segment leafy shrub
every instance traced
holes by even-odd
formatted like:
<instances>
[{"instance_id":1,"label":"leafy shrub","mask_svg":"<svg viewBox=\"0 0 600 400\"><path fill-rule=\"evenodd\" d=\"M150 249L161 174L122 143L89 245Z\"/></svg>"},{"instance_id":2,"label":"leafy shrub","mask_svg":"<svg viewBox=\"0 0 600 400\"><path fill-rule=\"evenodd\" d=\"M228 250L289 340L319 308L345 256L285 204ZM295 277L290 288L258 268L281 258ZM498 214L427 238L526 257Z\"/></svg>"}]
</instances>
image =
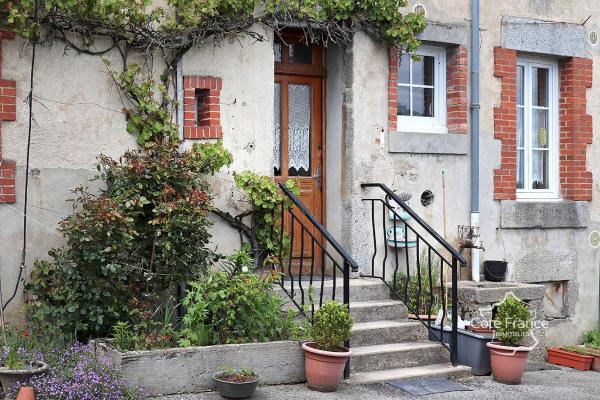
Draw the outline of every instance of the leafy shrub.
<instances>
[{"instance_id":1,"label":"leafy shrub","mask_svg":"<svg viewBox=\"0 0 600 400\"><path fill-rule=\"evenodd\" d=\"M332 300L327 302L314 313L314 319L311 334L313 339L316 343L318 348L322 350L335 352L349 339L353 322L350 316L347 305L338 303Z\"/></svg>"},{"instance_id":2,"label":"leafy shrub","mask_svg":"<svg viewBox=\"0 0 600 400\"><path fill-rule=\"evenodd\" d=\"M99 195L95 196L80 188L75 191L74 213L59 224L66 241L66 247L49 251L52 261L38 261L28 288L34 296L34 300L29 304L32 316L36 321L56 326L67 332L76 332L79 338L108 334L110 328L118 321L128 321L135 317L144 320L154 307L161 292L180 282L197 279L212 263L213 253L206 248L210 239L208 214L212 207L209 186L205 177L231 162L231 155L220 142L213 144L196 144L190 151L180 152L177 144L166 142L148 142L143 148L127 152L118 161L101 155L98 163L99 177L106 185Z\"/></svg>"},{"instance_id":3,"label":"leafy shrub","mask_svg":"<svg viewBox=\"0 0 600 400\"><path fill-rule=\"evenodd\" d=\"M7 326L5 332L6 341L3 347L3 351L0 355L0 365L8 369L26 369L35 362L45 362L49 364L53 364L53 356L57 349L62 349L67 347L73 343L73 340L63 335L55 329L48 327L39 330L35 327L29 328L23 328Z\"/></svg>"},{"instance_id":4,"label":"leafy shrub","mask_svg":"<svg viewBox=\"0 0 600 400\"><path fill-rule=\"evenodd\" d=\"M511 294L507 296L496 308L496 314L493 321L493 326L496 335L502 344L509 346L515 346L522 342L523 338L530 333L532 326L532 315L527 305L515 296Z\"/></svg>"},{"instance_id":5,"label":"leafy shrub","mask_svg":"<svg viewBox=\"0 0 600 400\"><path fill-rule=\"evenodd\" d=\"M73 400L77 399L128 400L138 400L146 397L140 388L130 388L126 386L120 376L106 359L97 357L90 346L75 344L65 349L55 349L51 357L55 360L50 364L50 369L46 374L33 377L26 382L19 383L9 391L8 398L14 398L20 386L24 384L34 387L37 400Z\"/></svg>"},{"instance_id":6,"label":"leafy shrub","mask_svg":"<svg viewBox=\"0 0 600 400\"><path fill-rule=\"evenodd\" d=\"M586 332L585 331L583 338L583 343L584 345L600 349L600 330L591 330Z\"/></svg>"},{"instance_id":7,"label":"leafy shrub","mask_svg":"<svg viewBox=\"0 0 600 400\"><path fill-rule=\"evenodd\" d=\"M426 256L424 253L420 258L419 270L421 286L420 295L419 294L419 279L417 273L411 274L410 278L402 272L398 272L396 276L396 292L405 303L410 312L419 315L437 314L441 307L440 292L440 262L437 257L432 258L431 267L431 281L429 278L429 270ZM431 301L431 311L429 309Z\"/></svg>"},{"instance_id":8,"label":"leafy shrub","mask_svg":"<svg viewBox=\"0 0 600 400\"><path fill-rule=\"evenodd\" d=\"M261 342L286 339L293 335L296 328L293 319L293 313L283 313L284 300L273 291L273 276L269 274L263 277L253 273L242 272L243 267L238 265L235 269L227 271L217 271L208 273L202 280L190 283L182 304L187 311L183 318L179 344L183 346L197 346L232 343Z\"/></svg>"}]
</instances>

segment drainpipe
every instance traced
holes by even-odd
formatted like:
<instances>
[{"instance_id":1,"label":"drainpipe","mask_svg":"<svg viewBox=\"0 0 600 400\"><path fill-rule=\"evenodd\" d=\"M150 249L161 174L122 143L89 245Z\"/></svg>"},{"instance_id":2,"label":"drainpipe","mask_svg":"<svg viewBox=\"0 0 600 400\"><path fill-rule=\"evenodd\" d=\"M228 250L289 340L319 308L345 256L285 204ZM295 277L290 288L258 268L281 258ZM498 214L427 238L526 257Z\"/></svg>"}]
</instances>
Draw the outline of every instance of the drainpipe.
<instances>
[{"instance_id":1,"label":"drainpipe","mask_svg":"<svg viewBox=\"0 0 600 400\"><path fill-rule=\"evenodd\" d=\"M471 153L471 226L479 226L479 113L480 109L479 88L480 36L480 17L479 0L472 0L471 5L471 57L470 61L471 73L471 91L470 95L471 99L470 109L471 123L470 127ZM480 282L480 253L478 248L473 248L471 251L471 258L472 280L476 282ZM478 236L475 243L476 247L481 243Z\"/></svg>"}]
</instances>

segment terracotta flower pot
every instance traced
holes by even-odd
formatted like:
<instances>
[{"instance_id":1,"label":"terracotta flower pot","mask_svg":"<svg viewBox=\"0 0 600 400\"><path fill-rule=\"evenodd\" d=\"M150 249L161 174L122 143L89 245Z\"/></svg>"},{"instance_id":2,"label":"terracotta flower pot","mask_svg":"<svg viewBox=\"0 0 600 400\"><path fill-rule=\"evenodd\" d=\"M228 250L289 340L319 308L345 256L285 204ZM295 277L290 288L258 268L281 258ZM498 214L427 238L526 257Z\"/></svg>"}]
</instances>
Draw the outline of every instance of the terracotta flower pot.
<instances>
[{"instance_id":1,"label":"terracotta flower pot","mask_svg":"<svg viewBox=\"0 0 600 400\"><path fill-rule=\"evenodd\" d=\"M35 400L35 396L34 389L31 387L21 387L19 390L16 400Z\"/></svg>"},{"instance_id":2,"label":"terracotta flower pot","mask_svg":"<svg viewBox=\"0 0 600 400\"><path fill-rule=\"evenodd\" d=\"M339 352L332 352L317 349L314 342L302 343L305 354L305 369L308 387L314 390L321 391L335 391L343 378L343 374L346 363L351 355L351 350L341 347Z\"/></svg>"},{"instance_id":3,"label":"terracotta flower pot","mask_svg":"<svg viewBox=\"0 0 600 400\"><path fill-rule=\"evenodd\" d=\"M594 356L579 354L562 349L558 348L549 348L547 352L548 354L548 361L549 363L568 367L583 371L589 370L594 359Z\"/></svg>"},{"instance_id":4,"label":"terracotta flower pot","mask_svg":"<svg viewBox=\"0 0 600 400\"><path fill-rule=\"evenodd\" d=\"M600 372L600 355L593 355L594 358L591 365L591 369L597 372Z\"/></svg>"},{"instance_id":5,"label":"terracotta flower pot","mask_svg":"<svg viewBox=\"0 0 600 400\"><path fill-rule=\"evenodd\" d=\"M509 384L519 384L525 371L527 363L528 355L533 348L521 346L517 347L505 346L497 342L491 342L486 344L490 351L490 356L493 379L499 382Z\"/></svg>"}]
</instances>

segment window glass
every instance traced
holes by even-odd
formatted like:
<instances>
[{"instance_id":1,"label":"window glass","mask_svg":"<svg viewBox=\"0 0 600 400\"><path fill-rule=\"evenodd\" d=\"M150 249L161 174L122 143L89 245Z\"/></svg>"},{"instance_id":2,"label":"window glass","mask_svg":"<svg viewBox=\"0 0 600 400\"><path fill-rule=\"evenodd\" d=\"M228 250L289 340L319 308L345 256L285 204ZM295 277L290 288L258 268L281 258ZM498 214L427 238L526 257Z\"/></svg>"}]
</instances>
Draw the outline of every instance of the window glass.
<instances>
[{"instance_id":1,"label":"window glass","mask_svg":"<svg viewBox=\"0 0 600 400\"><path fill-rule=\"evenodd\" d=\"M435 103L436 90L435 81L435 72L436 58L433 56L420 56L420 59L416 61L406 54L402 54L400 58L398 69L399 73L398 94L398 102L397 115L402 116L427 117L432 118L436 116Z\"/></svg>"},{"instance_id":2,"label":"window glass","mask_svg":"<svg viewBox=\"0 0 600 400\"><path fill-rule=\"evenodd\" d=\"M557 112L555 94L551 87L557 87L557 77L556 68L551 65L541 61L520 60L517 69L517 149L516 172L517 188L521 197L529 198L542 197L548 198L557 196L556 192L558 168L552 161L557 148L558 139L553 137L557 128L553 119Z\"/></svg>"},{"instance_id":3,"label":"window glass","mask_svg":"<svg viewBox=\"0 0 600 400\"><path fill-rule=\"evenodd\" d=\"M289 44L289 64L312 64L312 48L308 46L300 44Z\"/></svg>"},{"instance_id":4,"label":"window glass","mask_svg":"<svg viewBox=\"0 0 600 400\"><path fill-rule=\"evenodd\" d=\"M434 57L430 56L421 56L421 60L417 61L412 60L412 84L417 85L423 85L434 86Z\"/></svg>"},{"instance_id":5,"label":"window glass","mask_svg":"<svg viewBox=\"0 0 600 400\"><path fill-rule=\"evenodd\" d=\"M399 72L399 83L410 84L410 66L411 58L408 54L404 53L403 53L400 58L398 70Z\"/></svg>"}]
</instances>

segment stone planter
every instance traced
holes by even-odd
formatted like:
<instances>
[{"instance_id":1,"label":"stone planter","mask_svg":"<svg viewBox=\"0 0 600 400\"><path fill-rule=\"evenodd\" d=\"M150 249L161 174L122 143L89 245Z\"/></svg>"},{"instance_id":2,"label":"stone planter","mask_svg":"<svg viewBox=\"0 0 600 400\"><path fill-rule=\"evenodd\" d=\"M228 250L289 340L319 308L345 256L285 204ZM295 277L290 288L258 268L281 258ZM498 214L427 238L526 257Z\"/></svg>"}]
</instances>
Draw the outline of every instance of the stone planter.
<instances>
[{"instance_id":1,"label":"stone planter","mask_svg":"<svg viewBox=\"0 0 600 400\"><path fill-rule=\"evenodd\" d=\"M8 392L8 388L15 384L17 382L24 382L31 377L45 373L48 369L48 364L41 362L33 362L33 369L13 370L0 367L0 380L4 393Z\"/></svg>"},{"instance_id":2,"label":"stone planter","mask_svg":"<svg viewBox=\"0 0 600 400\"><path fill-rule=\"evenodd\" d=\"M143 386L151 395L168 395L186 393L196 393L215 389L213 374L223 367L238 368L242 366L250 368L260 375L262 384L280 384L305 382L304 363L304 353L299 341L285 341L232 345L222 345L199 347L178 348L144 351L119 352L110 345L110 341L92 341L97 354L106 356L116 369L121 371L126 384L133 386Z\"/></svg>"},{"instance_id":3,"label":"stone planter","mask_svg":"<svg viewBox=\"0 0 600 400\"><path fill-rule=\"evenodd\" d=\"M457 360L458 364L469 366L473 375L488 375L491 373L490 354L486 344L493 340L493 334L489 333L477 333L464 330L458 328L458 349ZM432 326L431 329L437 336L441 338L446 345L450 346L452 334L450 327L444 327L444 331L443 336L440 328ZM433 341L439 340L430 332L429 339Z\"/></svg>"}]
</instances>

